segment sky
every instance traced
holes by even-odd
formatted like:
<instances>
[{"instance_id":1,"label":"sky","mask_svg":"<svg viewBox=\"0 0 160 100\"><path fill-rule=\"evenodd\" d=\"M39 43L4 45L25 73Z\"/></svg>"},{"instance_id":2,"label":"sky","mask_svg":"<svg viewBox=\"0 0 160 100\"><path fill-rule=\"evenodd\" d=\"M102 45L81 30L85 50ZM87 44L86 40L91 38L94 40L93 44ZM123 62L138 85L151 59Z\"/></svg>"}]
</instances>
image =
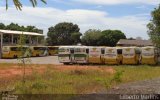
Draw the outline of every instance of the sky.
<instances>
[{"instance_id":1,"label":"sky","mask_svg":"<svg viewBox=\"0 0 160 100\"><path fill-rule=\"evenodd\" d=\"M5 2L6 1L2 0L0 2L0 22L6 24L6 25L11 23L12 22L17 23L20 25L33 25L39 28L44 30L44 34L46 35L49 27L54 26L59 23L62 22L71 22L78 25L80 29L80 32L83 33L89 29L99 29L103 31L104 30L109 29L116 30L120 30L126 34L127 38L133 37L134 38L138 37L142 37L142 39L149 39L148 35L147 34L147 29L146 25L150 22L151 18L151 11L152 11L160 4L160 0L46 0L48 4L44 4L37 0L38 4L36 8L33 8L29 0L21 0L23 5L22 11L17 11L13 4L12 0L9 0L9 8L6 12L5 6Z\"/></svg>"}]
</instances>

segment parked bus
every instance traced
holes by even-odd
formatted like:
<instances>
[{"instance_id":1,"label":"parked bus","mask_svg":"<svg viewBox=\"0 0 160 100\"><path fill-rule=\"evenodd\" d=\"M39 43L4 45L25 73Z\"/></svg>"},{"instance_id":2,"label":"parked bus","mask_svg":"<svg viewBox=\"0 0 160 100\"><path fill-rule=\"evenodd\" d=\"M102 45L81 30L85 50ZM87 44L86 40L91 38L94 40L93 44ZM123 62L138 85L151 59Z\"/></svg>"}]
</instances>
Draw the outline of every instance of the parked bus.
<instances>
[{"instance_id":1,"label":"parked bus","mask_svg":"<svg viewBox=\"0 0 160 100\"><path fill-rule=\"evenodd\" d=\"M87 63L88 61L88 57L87 54L88 56L87 51L87 47L85 46L75 46L74 49L74 62L77 63Z\"/></svg>"},{"instance_id":2,"label":"parked bus","mask_svg":"<svg viewBox=\"0 0 160 100\"><path fill-rule=\"evenodd\" d=\"M120 62L117 52L117 48L115 47L106 47L105 49L104 60L105 58L104 62L105 60L105 64L119 64Z\"/></svg>"},{"instance_id":3,"label":"parked bus","mask_svg":"<svg viewBox=\"0 0 160 100\"><path fill-rule=\"evenodd\" d=\"M58 54L58 48L60 47L56 46L48 46L48 51L50 56L54 56L54 55Z\"/></svg>"},{"instance_id":4,"label":"parked bus","mask_svg":"<svg viewBox=\"0 0 160 100\"><path fill-rule=\"evenodd\" d=\"M142 47L141 50L141 61L140 59L141 64L148 64L155 65L157 62L157 58L156 51L155 47Z\"/></svg>"},{"instance_id":5,"label":"parked bus","mask_svg":"<svg viewBox=\"0 0 160 100\"><path fill-rule=\"evenodd\" d=\"M103 62L102 58L103 60L102 55L102 47L87 47L89 48L88 59L88 63L91 63L102 64Z\"/></svg>"},{"instance_id":6,"label":"parked bus","mask_svg":"<svg viewBox=\"0 0 160 100\"><path fill-rule=\"evenodd\" d=\"M49 55L48 51L48 47L44 46L32 46L30 47L32 54L33 57L48 56Z\"/></svg>"},{"instance_id":7,"label":"parked bus","mask_svg":"<svg viewBox=\"0 0 160 100\"><path fill-rule=\"evenodd\" d=\"M69 64L74 63L74 54L73 56L74 52L74 48L71 46L60 46L58 52L58 58L60 63Z\"/></svg>"},{"instance_id":8,"label":"parked bus","mask_svg":"<svg viewBox=\"0 0 160 100\"><path fill-rule=\"evenodd\" d=\"M25 57L31 56L31 54L30 50L28 46L18 47L20 46L3 46L2 49L2 58L12 58Z\"/></svg>"},{"instance_id":9,"label":"parked bus","mask_svg":"<svg viewBox=\"0 0 160 100\"><path fill-rule=\"evenodd\" d=\"M136 54L135 47L123 47L122 50L122 64L138 64L138 59L136 58L138 58Z\"/></svg>"}]
</instances>

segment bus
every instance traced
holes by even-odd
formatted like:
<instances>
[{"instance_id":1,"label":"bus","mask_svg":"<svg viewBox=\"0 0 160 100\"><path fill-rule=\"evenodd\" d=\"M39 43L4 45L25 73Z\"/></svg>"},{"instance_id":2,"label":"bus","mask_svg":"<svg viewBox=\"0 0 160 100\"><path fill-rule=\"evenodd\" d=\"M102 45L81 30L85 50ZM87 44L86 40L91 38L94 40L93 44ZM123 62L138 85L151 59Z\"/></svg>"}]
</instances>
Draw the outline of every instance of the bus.
<instances>
[{"instance_id":1,"label":"bus","mask_svg":"<svg viewBox=\"0 0 160 100\"><path fill-rule=\"evenodd\" d=\"M31 52L32 52L32 56L35 57L48 56L49 55L48 51L48 47L46 46L30 46Z\"/></svg>"},{"instance_id":2,"label":"bus","mask_svg":"<svg viewBox=\"0 0 160 100\"><path fill-rule=\"evenodd\" d=\"M74 63L74 47L70 46L60 46L58 52L58 56L59 62L65 64L69 64Z\"/></svg>"},{"instance_id":3,"label":"bus","mask_svg":"<svg viewBox=\"0 0 160 100\"><path fill-rule=\"evenodd\" d=\"M58 54L58 50L59 46L46 46L48 47L48 51L50 56L54 56L54 55Z\"/></svg>"},{"instance_id":4,"label":"bus","mask_svg":"<svg viewBox=\"0 0 160 100\"><path fill-rule=\"evenodd\" d=\"M157 62L157 58L158 60L156 53L156 48L154 47L142 47L141 50L141 61L140 59L141 64L146 64L155 65Z\"/></svg>"},{"instance_id":5,"label":"bus","mask_svg":"<svg viewBox=\"0 0 160 100\"><path fill-rule=\"evenodd\" d=\"M21 46L23 47L17 46L3 46L2 49L2 58L14 58L23 57L27 57L31 56L31 52L28 46Z\"/></svg>"},{"instance_id":6,"label":"bus","mask_svg":"<svg viewBox=\"0 0 160 100\"><path fill-rule=\"evenodd\" d=\"M138 62L138 58L136 52L136 48L134 47L123 47L122 50L122 64L138 64L139 60Z\"/></svg>"},{"instance_id":7,"label":"bus","mask_svg":"<svg viewBox=\"0 0 160 100\"><path fill-rule=\"evenodd\" d=\"M105 62L103 63L108 64L119 64L120 62L120 60L118 56L117 49L116 47L106 47L105 49L104 60Z\"/></svg>"},{"instance_id":8,"label":"bus","mask_svg":"<svg viewBox=\"0 0 160 100\"><path fill-rule=\"evenodd\" d=\"M102 64L103 62L102 58L103 60L102 53L102 47L87 47L89 48L88 59L88 63L91 63Z\"/></svg>"},{"instance_id":9,"label":"bus","mask_svg":"<svg viewBox=\"0 0 160 100\"><path fill-rule=\"evenodd\" d=\"M74 62L77 63L87 63L88 61L88 59L87 54L88 56L87 51L87 47L85 46L75 46L74 49Z\"/></svg>"}]
</instances>

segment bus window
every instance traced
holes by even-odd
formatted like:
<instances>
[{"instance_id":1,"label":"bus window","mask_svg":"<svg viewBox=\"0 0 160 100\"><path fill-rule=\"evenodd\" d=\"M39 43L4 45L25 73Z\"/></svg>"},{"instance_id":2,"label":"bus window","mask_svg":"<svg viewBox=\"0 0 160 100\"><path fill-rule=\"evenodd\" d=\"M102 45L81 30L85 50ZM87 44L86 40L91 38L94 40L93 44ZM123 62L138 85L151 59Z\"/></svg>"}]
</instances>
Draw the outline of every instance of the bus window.
<instances>
[{"instance_id":1,"label":"bus window","mask_svg":"<svg viewBox=\"0 0 160 100\"><path fill-rule=\"evenodd\" d=\"M18 48L16 47L11 47L11 49L10 47L11 51L18 51Z\"/></svg>"},{"instance_id":2,"label":"bus window","mask_svg":"<svg viewBox=\"0 0 160 100\"><path fill-rule=\"evenodd\" d=\"M27 50L27 47L11 47L11 51L23 51Z\"/></svg>"},{"instance_id":3,"label":"bus window","mask_svg":"<svg viewBox=\"0 0 160 100\"><path fill-rule=\"evenodd\" d=\"M54 47L48 47L49 50L56 50L56 48Z\"/></svg>"},{"instance_id":4,"label":"bus window","mask_svg":"<svg viewBox=\"0 0 160 100\"><path fill-rule=\"evenodd\" d=\"M34 50L46 50L46 48L44 47L34 47Z\"/></svg>"}]
</instances>

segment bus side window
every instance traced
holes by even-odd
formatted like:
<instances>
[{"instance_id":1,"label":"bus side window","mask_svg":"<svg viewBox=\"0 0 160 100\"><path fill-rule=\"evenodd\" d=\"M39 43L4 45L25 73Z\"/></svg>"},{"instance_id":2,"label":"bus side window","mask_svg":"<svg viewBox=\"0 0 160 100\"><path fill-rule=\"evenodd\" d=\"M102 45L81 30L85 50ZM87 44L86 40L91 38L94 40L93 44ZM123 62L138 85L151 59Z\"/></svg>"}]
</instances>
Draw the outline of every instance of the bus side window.
<instances>
[{"instance_id":1,"label":"bus side window","mask_svg":"<svg viewBox=\"0 0 160 100\"><path fill-rule=\"evenodd\" d=\"M88 54L89 53L89 49L86 49L86 53Z\"/></svg>"},{"instance_id":2,"label":"bus side window","mask_svg":"<svg viewBox=\"0 0 160 100\"><path fill-rule=\"evenodd\" d=\"M122 49L117 49L117 53L120 54L122 54Z\"/></svg>"},{"instance_id":3,"label":"bus side window","mask_svg":"<svg viewBox=\"0 0 160 100\"><path fill-rule=\"evenodd\" d=\"M20 51L18 49L20 48L15 47L11 47L11 51Z\"/></svg>"}]
</instances>

